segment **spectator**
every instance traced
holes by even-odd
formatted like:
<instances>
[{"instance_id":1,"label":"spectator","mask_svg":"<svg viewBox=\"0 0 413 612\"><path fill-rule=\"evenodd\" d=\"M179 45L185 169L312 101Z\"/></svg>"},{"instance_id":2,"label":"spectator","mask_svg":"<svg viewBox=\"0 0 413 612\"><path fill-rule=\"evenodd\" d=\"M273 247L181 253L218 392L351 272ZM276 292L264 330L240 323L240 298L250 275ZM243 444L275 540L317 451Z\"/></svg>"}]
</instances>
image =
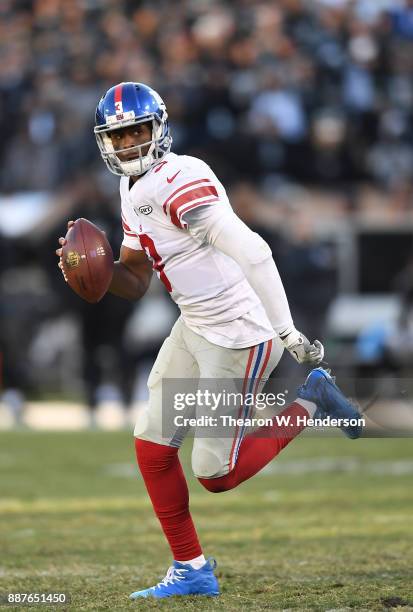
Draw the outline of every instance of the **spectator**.
<instances>
[{"instance_id":1,"label":"spectator","mask_svg":"<svg viewBox=\"0 0 413 612\"><path fill-rule=\"evenodd\" d=\"M148 3L125 0L25 0L5 1L0 6L0 132L0 193L43 191L55 194L56 208L44 224L42 237L28 245L6 239L0 241L0 302L4 311L10 302L7 273L10 266L24 268L27 260L46 277L50 285L38 303L25 296L19 301L22 311L12 305L13 326L0 322L0 350L7 353L5 377L13 390L19 383L29 389L31 382L26 357L29 332L16 344L14 330L21 335L24 323L40 307L37 321L69 306L83 322L84 350L96 345L96 322L109 333L100 344L111 344L126 369L118 376L127 403L131 390L131 358L118 340L124 329L108 323L117 307L124 309L122 320L132 307L104 301L90 324L90 311L67 300L54 266L55 235L62 233L65 219L80 214L116 230L119 207L117 185L107 176L103 177L93 133L93 112L100 95L117 81L134 80L152 84L165 98L170 114L175 151L188 153L209 161L226 184L231 184L233 205L244 219L270 243L284 276L295 316L311 318L302 324L313 336L322 335L325 310L334 291L334 256L328 244L321 244L305 221L291 224L290 237L282 235L292 211L271 196L267 207L262 205L264 190L275 192L277 185L301 183L319 193L321 186L334 187L356 209L360 200L352 195L358 182L377 184L395 200L399 211L411 206L413 171L413 0L237 0L233 2L216 0ZM99 352L85 363L88 401L93 407L101 372ZM317 277L318 292L302 290ZM47 302L48 312L40 310ZM99 194L92 191L99 184Z\"/></svg>"}]
</instances>

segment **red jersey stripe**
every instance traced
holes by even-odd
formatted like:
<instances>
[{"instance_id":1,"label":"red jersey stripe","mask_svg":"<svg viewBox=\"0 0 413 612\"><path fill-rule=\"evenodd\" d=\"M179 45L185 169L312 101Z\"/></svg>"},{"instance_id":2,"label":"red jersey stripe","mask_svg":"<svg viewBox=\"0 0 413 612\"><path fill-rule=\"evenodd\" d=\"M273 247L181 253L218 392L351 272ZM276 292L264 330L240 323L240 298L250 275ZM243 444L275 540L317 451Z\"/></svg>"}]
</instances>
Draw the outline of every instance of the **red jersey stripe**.
<instances>
[{"instance_id":1,"label":"red jersey stripe","mask_svg":"<svg viewBox=\"0 0 413 612\"><path fill-rule=\"evenodd\" d=\"M212 184L207 186L200 186L193 189L177 197L170 206L169 212L170 212L171 219L174 224L179 226L179 222L177 214L180 207L196 200L210 196L218 197L218 193L216 189Z\"/></svg>"},{"instance_id":2,"label":"red jersey stripe","mask_svg":"<svg viewBox=\"0 0 413 612\"><path fill-rule=\"evenodd\" d=\"M172 201L177 194L185 189L198 184L205 183L211 183L211 179L199 179L183 185L177 189L167 198L163 204L163 209L166 215L166 209L167 205Z\"/></svg>"},{"instance_id":3,"label":"red jersey stripe","mask_svg":"<svg viewBox=\"0 0 413 612\"><path fill-rule=\"evenodd\" d=\"M132 231L130 227L123 221L122 220L122 224L124 233L130 236L138 237L138 235Z\"/></svg>"},{"instance_id":4,"label":"red jersey stripe","mask_svg":"<svg viewBox=\"0 0 413 612\"><path fill-rule=\"evenodd\" d=\"M123 228L129 231L132 231L128 224L127 224L125 219L123 215L122 216L122 222Z\"/></svg>"}]
</instances>

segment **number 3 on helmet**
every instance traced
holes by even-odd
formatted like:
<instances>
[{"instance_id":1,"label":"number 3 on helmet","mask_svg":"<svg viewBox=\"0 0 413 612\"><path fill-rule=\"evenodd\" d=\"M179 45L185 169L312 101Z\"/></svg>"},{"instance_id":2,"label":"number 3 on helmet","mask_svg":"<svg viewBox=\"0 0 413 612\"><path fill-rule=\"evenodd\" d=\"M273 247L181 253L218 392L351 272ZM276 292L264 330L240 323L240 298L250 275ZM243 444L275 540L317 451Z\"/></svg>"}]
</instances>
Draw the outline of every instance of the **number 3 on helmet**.
<instances>
[{"instance_id":1,"label":"number 3 on helmet","mask_svg":"<svg viewBox=\"0 0 413 612\"><path fill-rule=\"evenodd\" d=\"M170 151L172 140L169 129L167 112L164 102L157 92L143 83L125 82L114 86L107 91L101 99L96 109L95 126L94 131L101 155L110 171L117 175L134 176L143 174L164 155ZM115 151L109 133L114 130L138 124L152 122L152 139L146 143L135 146L130 150L137 154L132 160L121 161ZM144 156L143 150L149 146L149 148Z\"/></svg>"}]
</instances>

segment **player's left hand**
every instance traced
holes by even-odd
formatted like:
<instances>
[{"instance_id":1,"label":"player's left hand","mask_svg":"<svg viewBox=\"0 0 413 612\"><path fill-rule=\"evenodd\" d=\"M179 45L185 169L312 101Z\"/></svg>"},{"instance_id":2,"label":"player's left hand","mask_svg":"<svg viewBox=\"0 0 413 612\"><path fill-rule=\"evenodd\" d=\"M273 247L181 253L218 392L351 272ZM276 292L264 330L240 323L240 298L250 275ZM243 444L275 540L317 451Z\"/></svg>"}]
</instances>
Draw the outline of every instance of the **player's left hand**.
<instances>
[{"instance_id":1,"label":"player's left hand","mask_svg":"<svg viewBox=\"0 0 413 612\"><path fill-rule=\"evenodd\" d=\"M55 252L56 254L59 258L58 266L61 271L64 278L65 282L68 282L63 266L62 257L62 247L66 244L66 240L64 237L60 237L58 240L60 246ZM75 221L71 220L67 222L67 230L69 230L74 224L74 222Z\"/></svg>"},{"instance_id":2,"label":"player's left hand","mask_svg":"<svg viewBox=\"0 0 413 612\"><path fill-rule=\"evenodd\" d=\"M284 334L280 335L285 347L296 361L300 364L318 364L324 359L324 348L322 344L319 340L316 340L312 343L308 340L306 336L294 328L292 330L288 330L286 335Z\"/></svg>"}]
</instances>

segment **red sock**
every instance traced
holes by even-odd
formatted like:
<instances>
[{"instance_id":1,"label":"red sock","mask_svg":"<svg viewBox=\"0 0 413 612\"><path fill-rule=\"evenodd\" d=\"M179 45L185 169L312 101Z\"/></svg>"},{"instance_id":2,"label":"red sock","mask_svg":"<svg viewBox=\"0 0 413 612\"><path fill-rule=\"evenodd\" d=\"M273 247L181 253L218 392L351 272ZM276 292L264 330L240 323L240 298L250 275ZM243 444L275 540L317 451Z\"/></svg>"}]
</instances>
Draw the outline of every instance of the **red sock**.
<instances>
[{"instance_id":1,"label":"red sock","mask_svg":"<svg viewBox=\"0 0 413 612\"><path fill-rule=\"evenodd\" d=\"M138 439L135 439L135 447L138 464L155 511L172 551L174 559L180 561L192 559L202 554L198 538L189 510L189 497L187 483L178 456L178 449Z\"/></svg>"},{"instance_id":2,"label":"red sock","mask_svg":"<svg viewBox=\"0 0 413 612\"><path fill-rule=\"evenodd\" d=\"M299 403L292 403L280 415L291 416L291 426L280 427L273 418L273 425L260 428L255 432L246 436L240 446L237 462L231 472L221 477L209 479L203 478L198 478L199 482L207 489L212 492L223 492L234 488L257 473L264 467L292 440L304 429L304 425L294 425L296 417L308 417L308 412Z\"/></svg>"}]
</instances>

